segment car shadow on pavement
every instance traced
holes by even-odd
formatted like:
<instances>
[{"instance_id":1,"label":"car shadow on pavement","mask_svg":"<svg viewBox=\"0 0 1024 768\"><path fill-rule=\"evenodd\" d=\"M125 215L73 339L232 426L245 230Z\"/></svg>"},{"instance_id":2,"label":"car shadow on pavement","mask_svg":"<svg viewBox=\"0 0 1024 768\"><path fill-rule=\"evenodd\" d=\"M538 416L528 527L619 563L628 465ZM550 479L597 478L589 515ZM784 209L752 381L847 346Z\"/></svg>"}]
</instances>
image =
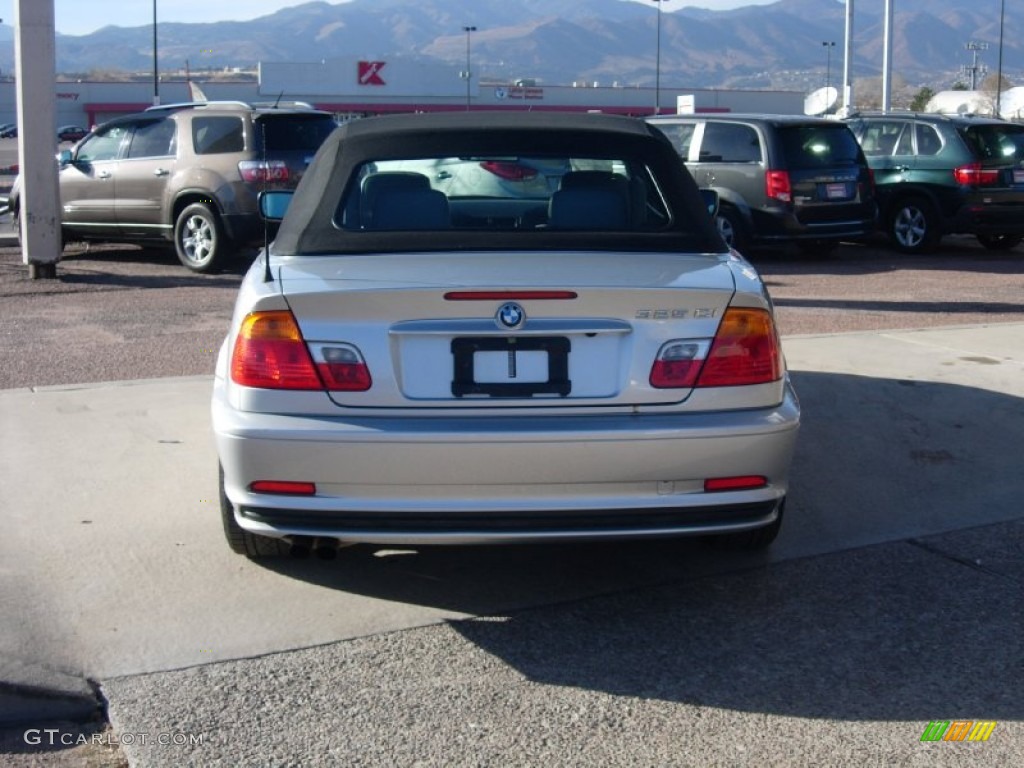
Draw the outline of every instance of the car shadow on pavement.
<instances>
[{"instance_id":1,"label":"car shadow on pavement","mask_svg":"<svg viewBox=\"0 0 1024 768\"><path fill-rule=\"evenodd\" d=\"M1019 397L955 384L798 371L793 376L803 404L804 420L794 463L786 525L770 554L727 554L695 540L505 547L343 548L336 561L297 560L266 561L265 566L291 578L382 599L437 607L492 619L453 620L450 625L468 641L505 661L531 680L633 696L808 717L924 720L953 715L1008 719L1024 717L1019 634L1024 611L1024 519L1020 518L1019 436L1024 433L1024 414Z\"/></svg>"}]
</instances>

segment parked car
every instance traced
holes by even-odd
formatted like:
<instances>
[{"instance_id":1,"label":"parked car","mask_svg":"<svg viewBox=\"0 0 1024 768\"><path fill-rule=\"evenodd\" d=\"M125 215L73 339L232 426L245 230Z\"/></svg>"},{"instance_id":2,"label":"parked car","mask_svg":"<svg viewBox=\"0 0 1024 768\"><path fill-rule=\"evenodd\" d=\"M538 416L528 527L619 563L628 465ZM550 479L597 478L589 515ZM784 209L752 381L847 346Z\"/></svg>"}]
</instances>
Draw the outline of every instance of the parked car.
<instances>
[{"instance_id":1,"label":"parked car","mask_svg":"<svg viewBox=\"0 0 1024 768\"><path fill-rule=\"evenodd\" d=\"M995 250L1012 249L1024 239L1024 125L988 118L961 115L891 114L858 114L847 119L862 146L875 176L881 210L881 223L895 248L911 254L933 250L944 234L962 233L975 235L984 247Z\"/></svg>"},{"instance_id":2,"label":"parked car","mask_svg":"<svg viewBox=\"0 0 1024 768\"><path fill-rule=\"evenodd\" d=\"M870 170L852 133L843 123L816 117L729 114L705 115L669 115L647 119L667 135L699 184L717 191L722 199L717 221L726 242L744 252L748 248L795 243L808 252L825 254L844 240L863 239L874 230L877 212Z\"/></svg>"},{"instance_id":3,"label":"parked car","mask_svg":"<svg viewBox=\"0 0 1024 768\"><path fill-rule=\"evenodd\" d=\"M9 123L0 125L0 138L16 138L18 135L18 128L16 123Z\"/></svg>"},{"instance_id":4,"label":"parked car","mask_svg":"<svg viewBox=\"0 0 1024 768\"><path fill-rule=\"evenodd\" d=\"M58 140L62 142L77 142L86 136L88 132L85 128L75 125L66 125L58 128L57 133Z\"/></svg>"},{"instance_id":5,"label":"parked car","mask_svg":"<svg viewBox=\"0 0 1024 768\"><path fill-rule=\"evenodd\" d=\"M60 152L59 180L64 238L149 244L173 244L181 263L199 273L219 270L237 247L263 242L264 228L257 209L257 194L261 189L295 188L318 147L336 126L332 114L297 105L258 106L231 101L180 105L169 105L105 122L78 145ZM19 185L17 179L11 194L12 212L20 216Z\"/></svg>"},{"instance_id":6,"label":"parked car","mask_svg":"<svg viewBox=\"0 0 1024 768\"><path fill-rule=\"evenodd\" d=\"M700 192L664 135L642 121L597 114L472 112L392 116L350 121L326 141L298 190L263 193L261 209L272 218L290 201L276 238L244 277L230 327L217 359L211 415L219 459L222 524L231 549L252 557L316 548L329 553L341 542L421 544L712 535L737 548L765 548L780 530L799 415L765 286L752 266L723 242ZM540 157L565 170L553 192L528 199L480 177L487 196L467 187L447 196L408 164L449 160L491 164Z\"/></svg>"}]
</instances>

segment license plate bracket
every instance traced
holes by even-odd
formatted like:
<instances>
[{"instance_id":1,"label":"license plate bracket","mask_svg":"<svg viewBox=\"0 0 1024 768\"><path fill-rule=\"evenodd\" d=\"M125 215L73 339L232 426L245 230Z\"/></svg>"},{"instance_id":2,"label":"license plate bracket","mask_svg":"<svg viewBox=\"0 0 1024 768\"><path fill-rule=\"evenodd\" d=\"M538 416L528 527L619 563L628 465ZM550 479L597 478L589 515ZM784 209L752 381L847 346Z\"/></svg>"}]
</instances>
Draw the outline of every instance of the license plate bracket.
<instances>
[{"instance_id":1,"label":"license plate bracket","mask_svg":"<svg viewBox=\"0 0 1024 768\"><path fill-rule=\"evenodd\" d=\"M528 337L470 337L452 339L451 346L454 364L454 372L451 390L453 395L460 398L469 395L479 395L491 397L519 398L550 394L566 397L571 391L571 382L568 375L568 358L571 347L570 339L563 337ZM476 380L474 363L476 352L504 352L510 356L510 379L514 377L515 358L516 352L534 352L541 351L547 353L547 381L516 382L510 381L499 382L495 381L480 382Z\"/></svg>"}]
</instances>

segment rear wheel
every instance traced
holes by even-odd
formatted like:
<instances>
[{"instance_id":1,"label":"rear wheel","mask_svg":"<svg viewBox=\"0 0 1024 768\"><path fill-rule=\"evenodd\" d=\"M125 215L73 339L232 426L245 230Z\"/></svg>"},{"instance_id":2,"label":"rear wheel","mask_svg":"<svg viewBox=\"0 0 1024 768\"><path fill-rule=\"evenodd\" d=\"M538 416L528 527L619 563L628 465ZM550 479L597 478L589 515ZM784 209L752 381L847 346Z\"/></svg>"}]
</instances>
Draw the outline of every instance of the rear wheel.
<instances>
[{"instance_id":1,"label":"rear wheel","mask_svg":"<svg viewBox=\"0 0 1024 768\"><path fill-rule=\"evenodd\" d=\"M228 260L229 244L218 215L207 205L202 203L194 203L183 209L176 220L174 233L176 250L179 260L192 271L203 273L216 271Z\"/></svg>"},{"instance_id":2,"label":"rear wheel","mask_svg":"<svg viewBox=\"0 0 1024 768\"><path fill-rule=\"evenodd\" d=\"M747 241L745 226L739 212L729 206L721 206L716 217L716 224L719 232L726 244L740 252L747 247Z\"/></svg>"},{"instance_id":3,"label":"rear wheel","mask_svg":"<svg viewBox=\"0 0 1024 768\"><path fill-rule=\"evenodd\" d=\"M1024 236L1004 234L1005 235L976 235L977 239L982 246L989 250L999 251L1003 251L1011 249L1017 246L1024 238Z\"/></svg>"},{"instance_id":4,"label":"rear wheel","mask_svg":"<svg viewBox=\"0 0 1024 768\"><path fill-rule=\"evenodd\" d=\"M898 202L893 208L888 219L888 235L897 249L906 253L925 253L933 250L939 240L938 219L934 206L925 198L909 198Z\"/></svg>"},{"instance_id":5,"label":"rear wheel","mask_svg":"<svg viewBox=\"0 0 1024 768\"><path fill-rule=\"evenodd\" d=\"M238 525L234 515L234 507L226 495L224 487L224 477L223 468L219 466L219 497L222 520L225 536L230 549L237 554L244 555L252 559L267 557L282 556L290 553L291 547L290 543L282 539L257 535L245 530Z\"/></svg>"},{"instance_id":6,"label":"rear wheel","mask_svg":"<svg viewBox=\"0 0 1024 768\"><path fill-rule=\"evenodd\" d=\"M772 523L760 528L732 533L712 535L708 540L716 547L736 551L744 551L751 552L763 550L772 544L780 531L784 515L785 503L785 497L779 501L777 509L777 519Z\"/></svg>"}]
</instances>

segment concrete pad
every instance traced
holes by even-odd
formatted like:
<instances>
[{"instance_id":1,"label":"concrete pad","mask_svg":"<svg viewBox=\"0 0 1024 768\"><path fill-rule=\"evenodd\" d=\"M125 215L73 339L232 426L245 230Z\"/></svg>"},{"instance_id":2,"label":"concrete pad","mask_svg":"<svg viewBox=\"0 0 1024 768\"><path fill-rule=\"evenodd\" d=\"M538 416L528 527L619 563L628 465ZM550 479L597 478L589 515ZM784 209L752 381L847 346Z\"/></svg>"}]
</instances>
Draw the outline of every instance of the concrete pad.
<instances>
[{"instance_id":1,"label":"concrete pad","mask_svg":"<svg viewBox=\"0 0 1024 768\"><path fill-rule=\"evenodd\" d=\"M0 503L7 513L8 534L0 539L0 592L5 621L0 629L0 654L73 674L98 678L171 669L294 649L477 615L503 614L523 608L889 541L931 535L1020 517L1019 437L1024 431L1021 325L1005 325L956 331L790 338L784 344L805 409L786 527L769 556L732 556L709 550L694 542L555 547L396 549L352 548L332 562L286 560L263 566L231 554L223 542L216 500L216 459L207 415L211 382L203 377L1 392ZM997 364L965 358L998 358Z\"/></svg>"},{"instance_id":2,"label":"concrete pad","mask_svg":"<svg viewBox=\"0 0 1024 768\"><path fill-rule=\"evenodd\" d=\"M1020 665L1019 622L1024 606L1019 584L902 541L849 552L772 564L749 572L720 575L491 618L466 620L279 655L104 682L112 723L120 733L148 735L123 746L133 764L149 766L261 764L404 765L713 766L1024 765L1024 667ZM923 730L934 720L995 721L990 740L976 743L922 743Z\"/></svg>"}]
</instances>

